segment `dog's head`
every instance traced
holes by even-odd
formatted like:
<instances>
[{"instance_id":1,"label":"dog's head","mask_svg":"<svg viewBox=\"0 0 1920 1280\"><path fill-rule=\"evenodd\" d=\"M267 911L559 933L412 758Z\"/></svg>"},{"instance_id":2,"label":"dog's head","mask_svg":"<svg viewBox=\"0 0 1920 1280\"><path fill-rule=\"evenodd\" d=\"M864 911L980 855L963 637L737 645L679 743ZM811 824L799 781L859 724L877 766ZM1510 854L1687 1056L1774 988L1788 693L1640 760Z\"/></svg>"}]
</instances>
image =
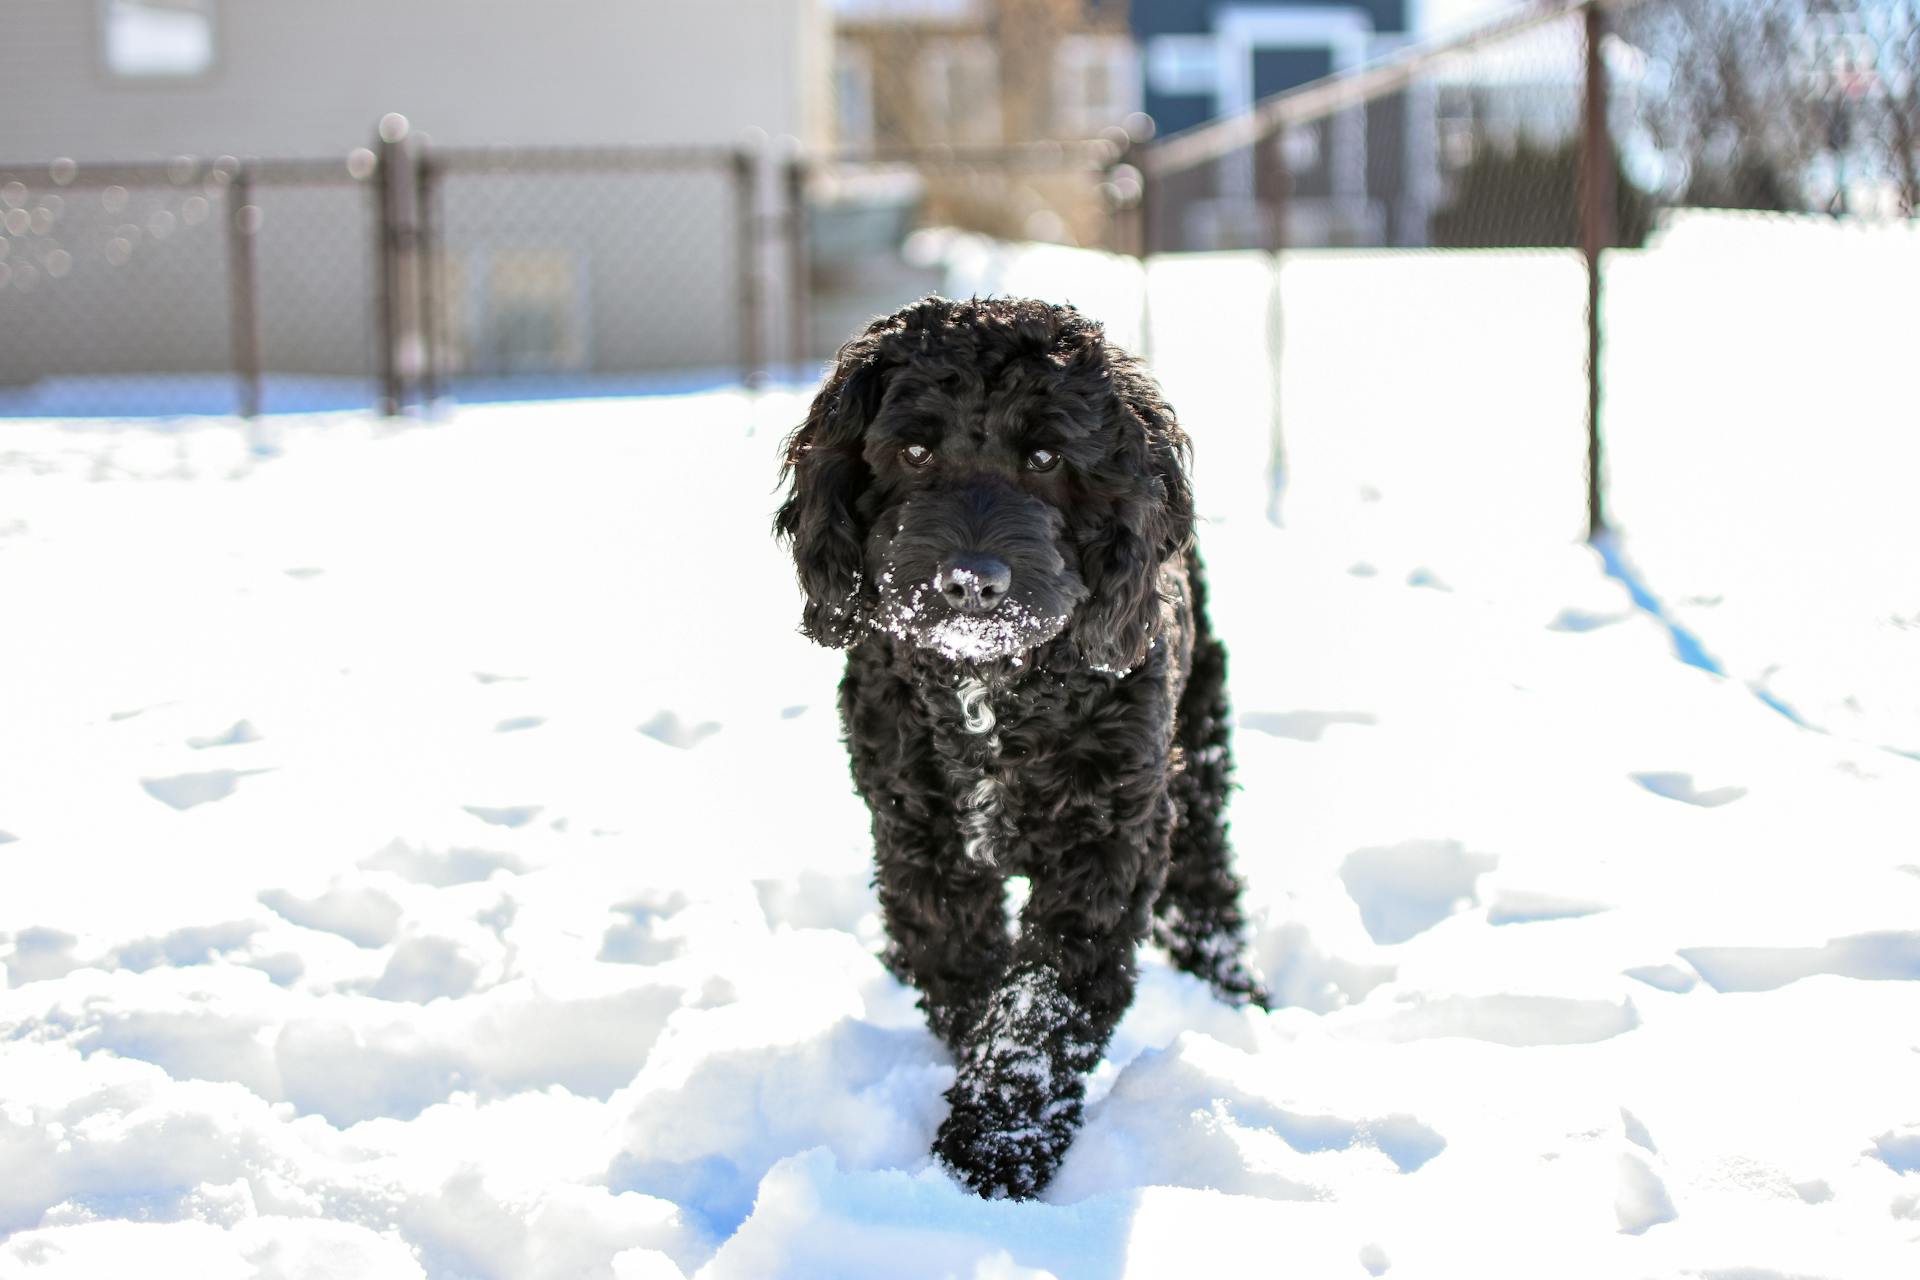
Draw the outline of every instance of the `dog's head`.
<instances>
[{"instance_id":1,"label":"dog's head","mask_svg":"<svg viewBox=\"0 0 1920 1280\"><path fill-rule=\"evenodd\" d=\"M806 420L789 439L783 475L790 486L774 527L791 544L806 601L801 630L823 645L846 646L876 628L959 661L1015 657L1066 632L1091 666L1130 668L1142 658L1159 622L1158 569L1183 550L1192 533L1192 501L1185 470L1187 442L1151 377L1134 358L1106 342L1099 326L1073 309L1029 300L993 299L957 302L931 296L873 324L843 347Z\"/></svg>"}]
</instances>

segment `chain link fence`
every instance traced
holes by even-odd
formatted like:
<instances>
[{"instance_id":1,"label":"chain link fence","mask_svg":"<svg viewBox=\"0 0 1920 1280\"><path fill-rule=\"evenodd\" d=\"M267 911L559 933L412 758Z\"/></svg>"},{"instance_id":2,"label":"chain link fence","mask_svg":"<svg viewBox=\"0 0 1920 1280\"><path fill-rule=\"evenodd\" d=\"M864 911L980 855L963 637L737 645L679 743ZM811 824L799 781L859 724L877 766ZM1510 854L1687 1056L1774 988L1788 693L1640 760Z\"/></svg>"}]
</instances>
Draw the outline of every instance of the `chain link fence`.
<instances>
[{"instance_id":1,"label":"chain link fence","mask_svg":"<svg viewBox=\"0 0 1920 1280\"><path fill-rule=\"evenodd\" d=\"M182 157L160 163L109 165L63 161L2 169L0 234L0 416L69 418L257 414L365 406L371 402L377 363L371 254L374 226L368 191L372 160L365 154L328 161L247 161Z\"/></svg>"},{"instance_id":2,"label":"chain link fence","mask_svg":"<svg viewBox=\"0 0 1920 1280\"><path fill-rule=\"evenodd\" d=\"M549 398L683 389L756 380L774 354L768 280L778 278L780 175L763 153L743 150L643 148L436 151L410 138L400 117L385 118L378 143L334 160L177 160L128 166L72 162L0 167L0 416L73 418L226 415L376 408L392 413L441 399Z\"/></svg>"},{"instance_id":3,"label":"chain link fence","mask_svg":"<svg viewBox=\"0 0 1920 1280\"><path fill-rule=\"evenodd\" d=\"M1852 415L1884 414L1900 402L1889 342L1920 340L1914 322L1891 303L1908 287L1920 156L1920 0L1550 0L1513 9L1475 29L1264 100L1251 112L1162 139L1145 153L1144 245L1156 255L1257 250L1270 271L1271 470L1275 501L1296 477L1322 482L1287 493L1287 503L1325 502L1392 453L1403 515L1423 527L1598 533L1609 525L1602 420L1633 424L1621 436L1637 447L1650 423L1739 415L1756 438L1795 409L1818 421L1817 398ZM1551 493L1514 489L1507 473L1565 476ZM1807 357L1817 350L1847 373L1829 378ZM1424 420L1453 425L1421 433L1406 426Z\"/></svg>"},{"instance_id":4,"label":"chain link fence","mask_svg":"<svg viewBox=\"0 0 1920 1280\"><path fill-rule=\"evenodd\" d=\"M47 165L0 167L0 413L62 415L171 412L234 412L239 407L233 384L219 375L232 367L233 337L229 324L235 165L184 160L148 166L86 166L59 159Z\"/></svg>"},{"instance_id":5,"label":"chain link fence","mask_svg":"<svg viewBox=\"0 0 1920 1280\"><path fill-rule=\"evenodd\" d=\"M979 147L936 145L798 156L757 148L436 149L391 116L378 143L335 161L179 161L142 167L60 164L0 172L0 415L52 417L228 415L376 407L388 414L437 402L640 394L804 377L871 316L950 285L957 236L993 243L1043 232L1056 244L1118 244L1128 238L1125 191L1138 189L1123 137Z\"/></svg>"},{"instance_id":6,"label":"chain link fence","mask_svg":"<svg viewBox=\"0 0 1920 1280\"><path fill-rule=\"evenodd\" d=\"M1634 301L1643 259L1712 238L1695 229L1717 209L1859 227L1906 225L1920 195L1920 0L1542 0L1459 35L1262 101L1253 111L1159 140L1139 112L1140 64L1121 4L1007 0L946 10L841 5L832 67L839 150L795 156L772 148L436 150L389 117L388 137L351 156L313 162L0 165L0 414L223 413L654 390L806 374L864 319L954 282L958 241L1102 249L1148 260L1196 252L1261 254L1269 270L1276 474L1305 474L1316 437L1358 458L1374 425L1403 421L1442 395L1471 396L1485 425L1477 440L1435 440L1432 448L1536 449L1609 399L1631 401L1644 366L1618 360L1656 327L1658 307ZM1598 433L1574 440L1573 477L1590 470ZM1591 525L1606 521L1597 487L1585 496ZM1686 275L1676 252L1653 275ZM1297 430L1338 417L1340 433Z\"/></svg>"},{"instance_id":7,"label":"chain link fence","mask_svg":"<svg viewBox=\"0 0 1920 1280\"><path fill-rule=\"evenodd\" d=\"M427 392L469 400L615 394L746 381L762 368L761 265L757 260L756 222L762 176L756 155L725 150L612 149L426 152L420 160L418 245L425 362L416 372L431 384Z\"/></svg>"}]
</instances>

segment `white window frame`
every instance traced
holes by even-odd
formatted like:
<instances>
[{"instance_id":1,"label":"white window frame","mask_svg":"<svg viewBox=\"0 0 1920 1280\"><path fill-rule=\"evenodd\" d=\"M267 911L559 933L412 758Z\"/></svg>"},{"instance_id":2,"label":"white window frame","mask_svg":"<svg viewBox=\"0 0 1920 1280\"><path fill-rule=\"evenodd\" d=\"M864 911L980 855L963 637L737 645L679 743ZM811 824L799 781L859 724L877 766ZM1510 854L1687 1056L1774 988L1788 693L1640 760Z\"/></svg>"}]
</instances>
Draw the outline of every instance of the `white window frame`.
<instances>
[{"instance_id":1,"label":"white window frame","mask_svg":"<svg viewBox=\"0 0 1920 1280\"><path fill-rule=\"evenodd\" d=\"M1147 83L1154 93L1164 96L1216 96L1219 88L1217 41L1213 35L1174 34L1149 37L1144 52L1144 70Z\"/></svg>"},{"instance_id":2,"label":"white window frame","mask_svg":"<svg viewBox=\"0 0 1920 1280\"><path fill-rule=\"evenodd\" d=\"M931 40L921 52L919 63L923 133L928 141L942 141L958 145L997 145L1004 139L1000 100L1001 80L998 53L987 37L970 35ZM987 92L961 116L956 116L950 97L956 68L963 67L982 78ZM964 120L966 127L956 129L956 122Z\"/></svg>"},{"instance_id":3,"label":"white window frame","mask_svg":"<svg viewBox=\"0 0 1920 1280\"><path fill-rule=\"evenodd\" d=\"M1225 118L1251 110L1254 102L1254 55L1257 50L1286 49L1325 49L1330 53L1332 73L1350 72L1366 63L1375 39L1370 17L1362 10L1344 6L1305 6L1284 10L1231 6L1219 12L1216 23L1218 69L1217 114ZM1334 199L1363 203L1367 197L1366 121L1364 108L1342 111L1331 121L1334 166L1330 175ZM1251 198L1255 189L1252 156L1243 152L1223 164L1223 194Z\"/></svg>"},{"instance_id":4,"label":"white window frame","mask_svg":"<svg viewBox=\"0 0 1920 1280\"><path fill-rule=\"evenodd\" d=\"M139 0L96 0L96 51L101 72L110 83L148 86L173 84L190 85L205 82L215 74L220 62L223 18L221 0L195 0L189 8L205 21L207 33L206 59L199 65L190 70L171 70L161 66L143 68L118 66L114 54L116 11L122 4L139 4Z\"/></svg>"},{"instance_id":5,"label":"white window frame","mask_svg":"<svg viewBox=\"0 0 1920 1280\"><path fill-rule=\"evenodd\" d=\"M1053 118L1055 131L1063 137L1093 137L1104 129L1120 125L1127 116L1141 109L1140 57L1134 41L1126 35L1086 33L1063 36L1055 51ZM1105 75L1106 100L1095 102L1087 91L1092 72L1097 68Z\"/></svg>"},{"instance_id":6,"label":"white window frame","mask_svg":"<svg viewBox=\"0 0 1920 1280\"><path fill-rule=\"evenodd\" d=\"M595 346L592 325L593 282L586 253L576 247L510 241L476 246L465 251L466 372L485 377L534 376L590 372L593 368ZM566 264L571 291L563 301L569 327L565 349L557 352L551 367L515 370L503 366L499 346L501 317L505 314L494 288L502 260L525 259L546 254Z\"/></svg>"},{"instance_id":7,"label":"white window frame","mask_svg":"<svg viewBox=\"0 0 1920 1280\"><path fill-rule=\"evenodd\" d=\"M874 80L871 49L858 41L843 39L835 41L833 64L834 124L837 145L851 149L871 149L876 139ZM855 90L857 109L850 109L849 87Z\"/></svg>"}]
</instances>

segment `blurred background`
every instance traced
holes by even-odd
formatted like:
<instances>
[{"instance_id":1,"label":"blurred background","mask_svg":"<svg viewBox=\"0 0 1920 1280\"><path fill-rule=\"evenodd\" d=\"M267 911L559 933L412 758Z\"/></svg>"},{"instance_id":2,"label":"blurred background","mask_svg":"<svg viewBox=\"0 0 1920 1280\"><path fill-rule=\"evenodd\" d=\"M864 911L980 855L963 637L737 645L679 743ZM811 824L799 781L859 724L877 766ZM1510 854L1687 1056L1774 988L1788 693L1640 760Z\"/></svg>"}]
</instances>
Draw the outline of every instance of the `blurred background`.
<instances>
[{"instance_id":1,"label":"blurred background","mask_svg":"<svg viewBox=\"0 0 1920 1280\"><path fill-rule=\"evenodd\" d=\"M616 0L360 3L269 8L209 0L43 0L12 14L0 61L0 159L4 190L0 412L226 412L571 389L614 379L647 390L667 375L714 378L802 374L864 318L947 282L941 245L912 237L932 227L1134 256L1229 250L1578 248L1590 230L1605 249L1641 250L1703 209L1810 215L1854 226L1910 219L1920 196L1920 5L1913 0L1647 0L1643 3L1504 3L1500 0L1259 0L734 0L698 7Z\"/></svg>"},{"instance_id":2,"label":"blurred background","mask_svg":"<svg viewBox=\"0 0 1920 1280\"><path fill-rule=\"evenodd\" d=\"M1920 1132L1912 1097L1920 1018L1920 414L1920 0L12 0L0 27L0 1276L553 1277L1248 1275L1280 1256L1305 1276L1537 1276L1920 1276ZM792 561L770 535L782 450L838 342L929 290L1072 301L1147 358L1191 438L1213 617L1233 656L1236 848L1276 1013L1228 1011L1151 951L1051 1204L980 1203L928 1165L952 1061L885 968L867 808L850 792L833 691L844 657L801 638Z\"/></svg>"},{"instance_id":3,"label":"blurred background","mask_svg":"<svg viewBox=\"0 0 1920 1280\"><path fill-rule=\"evenodd\" d=\"M1765 597L1775 640L1843 611L1881 670L1920 627L1906 556L1920 238L1920 0L1249 0L723 0L697 6L633 0L423 0L267 6L211 0L43 0L10 9L0 50L0 416L66 419L357 410L430 414L455 403L808 385L834 347L868 318L930 291L1029 293L1078 303L1152 358L1202 447L1203 494L1298 525L1394 494L1399 525L1499 547L1576 540L1627 524L1675 603ZM1920 751L1920 689L1900 690L1913 723L1862 730Z\"/></svg>"}]
</instances>

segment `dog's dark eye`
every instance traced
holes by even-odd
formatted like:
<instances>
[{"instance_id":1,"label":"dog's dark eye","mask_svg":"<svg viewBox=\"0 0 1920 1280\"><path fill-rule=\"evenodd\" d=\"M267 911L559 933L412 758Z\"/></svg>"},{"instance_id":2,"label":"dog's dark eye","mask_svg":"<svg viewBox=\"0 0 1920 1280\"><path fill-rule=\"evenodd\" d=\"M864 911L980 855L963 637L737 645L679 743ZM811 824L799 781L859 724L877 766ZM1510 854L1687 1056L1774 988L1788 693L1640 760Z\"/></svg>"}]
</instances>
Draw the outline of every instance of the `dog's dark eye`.
<instances>
[{"instance_id":1,"label":"dog's dark eye","mask_svg":"<svg viewBox=\"0 0 1920 1280\"><path fill-rule=\"evenodd\" d=\"M1039 472L1051 471L1058 464L1058 456L1050 450L1044 449L1036 449L1027 454L1026 465L1030 471Z\"/></svg>"},{"instance_id":2,"label":"dog's dark eye","mask_svg":"<svg viewBox=\"0 0 1920 1280\"><path fill-rule=\"evenodd\" d=\"M916 468L924 467L932 461L933 454L931 450L925 446L917 444L910 444L901 449L900 456L908 466Z\"/></svg>"}]
</instances>

